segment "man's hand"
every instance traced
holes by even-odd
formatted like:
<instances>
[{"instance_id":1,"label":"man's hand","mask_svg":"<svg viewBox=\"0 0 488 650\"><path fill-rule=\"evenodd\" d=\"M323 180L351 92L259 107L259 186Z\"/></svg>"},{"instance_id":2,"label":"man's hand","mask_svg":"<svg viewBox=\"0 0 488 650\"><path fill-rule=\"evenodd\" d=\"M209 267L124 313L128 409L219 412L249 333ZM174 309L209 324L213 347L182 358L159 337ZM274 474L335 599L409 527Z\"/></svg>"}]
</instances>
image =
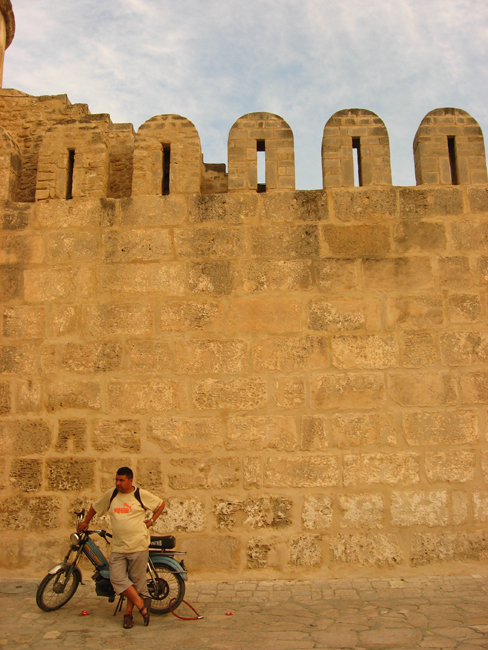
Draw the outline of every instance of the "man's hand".
<instances>
[{"instance_id":1,"label":"man's hand","mask_svg":"<svg viewBox=\"0 0 488 650\"><path fill-rule=\"evenodd\" d=\"M88 528L88 524L84 521L81 521L78 525L77 533L81 533Z\"/></svg>"},{"instance_id":2,"label":"man's hand","mask_svg":"<svg viewBox=\"0 0 488 650\"><path fill-rule=\"evenodd\" d=\"M144 524L145 522L147 528L150 528L153 524L153 519L151 518L149 519L144 521Z\"/></svg>"}]
</instances>

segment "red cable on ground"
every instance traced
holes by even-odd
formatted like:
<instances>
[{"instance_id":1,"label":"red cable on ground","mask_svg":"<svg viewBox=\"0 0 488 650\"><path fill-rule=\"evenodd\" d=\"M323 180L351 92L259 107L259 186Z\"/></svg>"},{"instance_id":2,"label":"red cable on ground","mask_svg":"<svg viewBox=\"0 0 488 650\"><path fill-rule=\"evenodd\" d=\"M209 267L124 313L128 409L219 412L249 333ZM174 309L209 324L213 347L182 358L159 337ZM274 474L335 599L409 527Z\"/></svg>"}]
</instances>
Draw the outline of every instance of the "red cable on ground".
<instances>
[{"instance_id":1,"label":"red cable on ground","mask_svg":"<svg viewBox=\"0 0 488 650\"><path fill-rule=\"evenodd\" d=\"M175 613L171 607L171 605L176 599L177 598L172 598L169 603L169 608L172 614L179 619L188 621L193 620L199 620L204 618L204 616L203 615L199 615L195 608L186 601L182 599L182 602L188 606L196 615L195 617L183 617Z\"/></svg>"}]
</instances>

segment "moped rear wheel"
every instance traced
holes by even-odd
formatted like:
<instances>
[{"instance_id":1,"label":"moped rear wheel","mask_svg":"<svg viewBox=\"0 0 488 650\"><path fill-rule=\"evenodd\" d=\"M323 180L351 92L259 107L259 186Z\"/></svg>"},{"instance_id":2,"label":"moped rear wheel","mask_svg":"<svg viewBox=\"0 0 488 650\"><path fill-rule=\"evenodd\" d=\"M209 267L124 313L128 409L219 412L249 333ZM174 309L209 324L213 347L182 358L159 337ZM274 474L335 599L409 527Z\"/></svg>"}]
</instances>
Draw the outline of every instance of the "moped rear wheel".
<instances>
[{"instance_id":1,"label":"moped rear wheel","mask_svg":"<svg viewBox=\"0 0 488 650\"><path fill-rule=\"evenodd\" d=\"M178 573L174 573L166 567L159 565L155 565L154 568L157 575L157 582L154 583L148 570L147 576L148 580L147 585L148 593L152 598L150 610L152 614L166 614L170 612L170 601L173 612L181 603L185 593L185 582Z\"/></svg>"},{"instance_id":2,"label":"moped rear wheel","mask_svg":"<svg viewBox=\"0 0 488 650\"><path fill-rule=\"evenodd\" d=\"M67 582L65 584L67 568L61 568L57 573L46 575L39 586L36 595L36 602L39 608L45 611L54 611L65 605L74 595L78 587L80 581L78 569L73 570Z\"/></svg>"}]
</instances>

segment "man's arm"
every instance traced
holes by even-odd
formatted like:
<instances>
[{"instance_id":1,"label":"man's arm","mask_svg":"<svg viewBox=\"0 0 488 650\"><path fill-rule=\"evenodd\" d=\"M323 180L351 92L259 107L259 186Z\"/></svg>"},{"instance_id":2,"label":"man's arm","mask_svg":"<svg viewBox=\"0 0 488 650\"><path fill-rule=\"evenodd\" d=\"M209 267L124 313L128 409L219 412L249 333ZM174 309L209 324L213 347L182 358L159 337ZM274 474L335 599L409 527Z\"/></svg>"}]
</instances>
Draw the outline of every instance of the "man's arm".
<instances>
[{"instance_id":1,"label":"man's arm","mask_svg":"<svg viewBox=\"0 0 488 650\"><path fill-rule=\"evenodd\" d=\"M93 507L94 506L91 506L88 512L83 521L79 523L78 528L78 533L80 533L88 528L88 526L93 517L95 516L96 512ZM163 506L164 508L164 504L163 502Z\"/></svg>"},{"instance_id":2,"label":"man's arm","mask_svg":"<svg viewBox=\"0 0 488 650\"><path fill-rule=\"evenodd\" d=\"M163 501L159 508L155 511L150 519L146 520L145 521L147 528L151 527L155 522L162 512L165 507L165 502Z\"/></svg>"}]
</instances>

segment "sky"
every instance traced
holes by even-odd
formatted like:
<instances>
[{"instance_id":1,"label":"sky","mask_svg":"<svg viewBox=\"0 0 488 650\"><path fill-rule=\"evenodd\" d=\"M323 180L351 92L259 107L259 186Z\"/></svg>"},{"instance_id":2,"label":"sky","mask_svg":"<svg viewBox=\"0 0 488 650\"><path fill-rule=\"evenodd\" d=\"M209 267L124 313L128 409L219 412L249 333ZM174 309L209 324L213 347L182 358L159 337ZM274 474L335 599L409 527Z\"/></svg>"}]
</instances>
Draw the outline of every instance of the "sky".
<instances>
[{"instance_id":1,"label":"sky","mask_svg":"<svg viewBox=\"0 0 488 650\"><path fill-rule=\"evenodd\" d=\"M72 103L87 103L92 113L110 113L113 122L131 122L136 130L144 121L158 114L181 114L193 122L199 132L205 163L227 163L227 137L232 124L244 114L261 110L279 115L287 121L295 136L296 189L322 189L321 144L324 125L336 111L349 108L367 108L382 118L389 132L394 185L415 185L412 142L421 120L432 109L448 106L464 109L476 119L488 135L488 0L177 0L12 0L16 21L16 35L5 57L3 86L35 95L67 94Z\"/></svg>"}]
</instances>

